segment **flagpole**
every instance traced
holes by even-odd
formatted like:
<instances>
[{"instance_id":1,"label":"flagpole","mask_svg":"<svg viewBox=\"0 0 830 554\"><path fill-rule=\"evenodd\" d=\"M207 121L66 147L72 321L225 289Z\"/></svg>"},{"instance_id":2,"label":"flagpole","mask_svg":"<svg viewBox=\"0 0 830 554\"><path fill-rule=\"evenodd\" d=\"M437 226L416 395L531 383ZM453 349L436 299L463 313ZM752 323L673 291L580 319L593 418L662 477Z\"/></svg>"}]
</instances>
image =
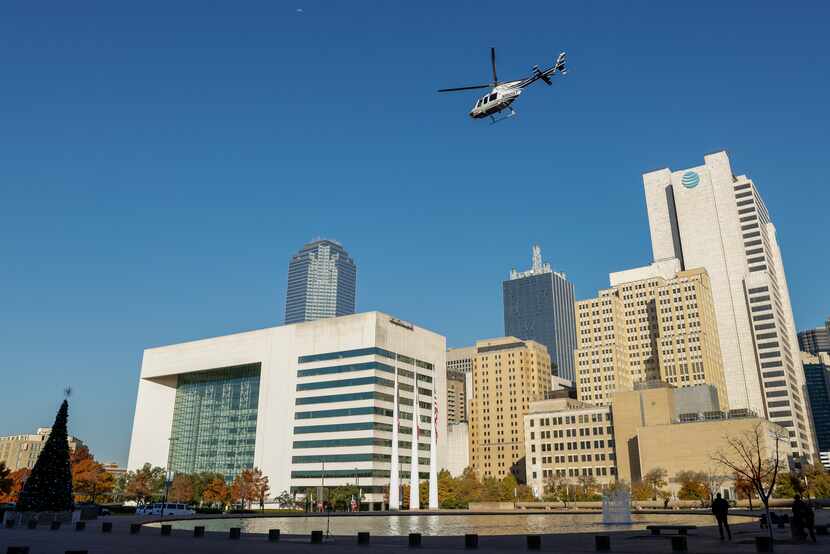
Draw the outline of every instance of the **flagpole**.
<instances>
[{"instance_id":1,"label":"flagpole","mask_svg":"<svg viewBox=\"0 0 830 554\"><path fill-rule=\"evenodd\" d=\"M394 387L393 410L392 449L390 468L389 511L397 511L400 507L400 484L399 461L399 410L398 405L399 389L398 366L398 356L396 353L395 358L395 372Z\"/></svg>"},{"instance_id":2,"label":"flagpole","mask_svg":"<svg viewBox=\"0 0 830 554\"><path fill-rule=\"evenodd\" d=\"M409 510L420 510L419 474L418 450L419 436L419 413L418 394L417 371L417 364L413 364L413 406L411 438L411 454L410 487Z\"/></svg>"},{"instance_id":3,"label":"flagpole","mask_svg":"<svg viewBox=\"0 0 830 554\"><path fill-rule=\"evenodd\" d=\"M430 456L429 479L429 510L439 510L438 486L437 469L437 449L438 411L438 396L435 391L435 387L437 379L433 380L433 413L432 422L430 426L431 430L430 437Z\"/></svg>"}]
</instances>

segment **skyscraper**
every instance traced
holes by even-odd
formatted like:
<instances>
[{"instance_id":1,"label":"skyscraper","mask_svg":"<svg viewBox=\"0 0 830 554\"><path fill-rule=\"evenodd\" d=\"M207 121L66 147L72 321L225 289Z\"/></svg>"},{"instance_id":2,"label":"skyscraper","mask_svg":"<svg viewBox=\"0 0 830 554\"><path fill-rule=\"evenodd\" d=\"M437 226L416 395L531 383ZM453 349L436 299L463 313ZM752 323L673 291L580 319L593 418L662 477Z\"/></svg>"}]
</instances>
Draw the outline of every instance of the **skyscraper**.
<instances>
[{"instance_id":1,"label":"skyscraper","mask_svg":"<svg viewBox=\"0 0 830 554\"><path fill-rule=\"evenodd\" d=\"M529 409L530 402L543 399L551 388L551 370L549 353L544 346L532 340L522 341L513 336L476 341L476 353L473 359L473 388L468 417L469 429L470 465L480 477L494 477L500 479L512 473L520 483L525 482L525 448L523 420Z\"/></svg>"},{"instance_id":2,"label":"skyscraper","mask_svg":"<svg viewBox=\"0 0 830 554\"><path fill-rule=\"evenodd\" d=\"M798 354L798 345L782 258L768 211L753 181L744 175L734 176L726 151L706 155L704 165L680 171L661 169L643 175L654 261L679 260L681 270L702 267L709 274L724 365L728 404L731 409L748 408L786 428L790 436L791 454L813 456L812 430L803 393L804 373Z\"/></svg>"},{"instance_id":3,"label":"skyscraper","mask_svg":"<svg viewBox=\"0 0 830 554\"><path fill-rule=\"evenodd\" d=\"M289 324L351 314L355 313L356 265L342 245L335 241L322 239L306 244L291 260L289 266L285 313L285 323Z\"/></svg>"},{"instance_id":4,"label":"skyscraper","mask_svg":"<svg viewBox=\"0 0 830 554\"><path fill-rule=\"evenodd\" d=\"M826 468L830 470L830 355L826 352L820 352L816 354L803 353L801 355L807 384L806 389L810 402L810 407L814 423L818 449L821 462Z\"/></svg>"},{"instance_id":5,"label":"skyscraper","mask_svg":"<svg viewBox=\"0 0 830 554\"><path fill-rule=\"evenodd\" d=\"M801 351L812 354L816 354L820 352L830 352L830 317L824 326L799 332L798 335L799 347Z\"/></svg>"},{"instance_id":6,"label":"skyscraper","mask_svg":"<svg viewBox=\"0 0 830 554\"><path fill-rule=\"evenodd\" d=\"M534 245L532 249L532 266L530 270L519 272L513 269L508 280L503 282L504 328L505 335L535 341L547 347L551 359L553 372L560 377L573 381L574 377L574 351L576 347L576 335L574 305L574 288L563 273L552 271L550 264L542 262L540 246Z\"/></svg>"}]
</instances>

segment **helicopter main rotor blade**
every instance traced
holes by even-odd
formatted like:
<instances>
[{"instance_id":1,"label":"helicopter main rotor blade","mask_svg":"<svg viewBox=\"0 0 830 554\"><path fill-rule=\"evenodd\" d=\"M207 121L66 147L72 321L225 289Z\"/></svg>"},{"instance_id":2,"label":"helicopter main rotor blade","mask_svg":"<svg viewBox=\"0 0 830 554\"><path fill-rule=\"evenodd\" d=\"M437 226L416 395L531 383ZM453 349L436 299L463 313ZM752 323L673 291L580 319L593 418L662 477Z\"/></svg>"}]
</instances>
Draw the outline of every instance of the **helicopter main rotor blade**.
<instances>
[{"instance_id":1,"label":"helicopter main rotor blade","mask_svg":"<svg viewBox=\"0 0 830 554\"><path fill-rule=\"evenodd\" d=\"M479 89L491 88L493 86L489 84L479 85L461 87L441 89L436 92L448 92L459 91Z\"/></svg>"},{"instance_id":2,"label":"helicopter main rotor blade","mask_svg":"<svg viewBox=\"0 0 830 554\"><path fill-rule=\"evenodd\" d=\"M495 48L491 46L491 61L493 77L493 81L494 85L498 85L498 80L496 70L496 61Z\"/></svg>"}]
</instances>

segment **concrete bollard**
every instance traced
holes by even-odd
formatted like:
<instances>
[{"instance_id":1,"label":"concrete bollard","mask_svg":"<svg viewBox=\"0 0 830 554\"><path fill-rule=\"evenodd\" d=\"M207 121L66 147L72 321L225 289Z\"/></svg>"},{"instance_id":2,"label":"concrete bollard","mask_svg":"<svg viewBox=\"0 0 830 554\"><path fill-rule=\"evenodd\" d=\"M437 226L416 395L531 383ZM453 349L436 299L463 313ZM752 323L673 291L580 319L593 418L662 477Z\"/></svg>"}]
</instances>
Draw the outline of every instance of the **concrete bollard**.
<instances>
[{"instance_id":1,"label":"concrete bollard","mask_svg":"<svg viewBox=\"0 0 830 554\"><path fill-rule=\"evenodd\" d=\"M323 531L321 530L316 530L311 532L310 541L313 544L321 544L323 541Z\"/></svg>"},{"instance_id":2,"label":"concrete bollard","mask_svg":"<svg viewBox=\"0 0 830 554\"><path fill-rule=\"evenodd\" d=\"M112 526L113 526L112 522L103 522L102 525L101 529L102 533L111 533L112 531Z\"/></svg>"},{"instance_id":3,"label":"concrete bollard","mask_svg":"<svg viewBox=\"0 0 830 554\"><path fill-rule=\"evenodd\" d=\"M7 549L7 554L29 554L30 550L28 546L9 546Z\"/></svg>"},{"instance_id":4,"label":"concrete bollard","mask_svg":"<svg viewBox=\"0 0 830 554\"><path fill-rule=\"evenodd\" d=\"M172 525L168 524L162 524L160 534L161 532L161 536L170 536L172 532Z\"/></svg>"},{"instance_id":5,"label":"concrete bollard","mask_svg":"<svg viewBox=\"0 0 830 554\"><path fill-rule=\"evenodd\" d=\"M75 524L75 530L77 531L81 531L85 530L86 526L86 522L84 521L77 521Z\"/></svg>"},{"instance_id":6,"label":"concrete bollard","mask_svg":"<svg viewBox=\"0 0 830 554\"><path fill-rule=\"evenodd\" d=\"M31 519L26 522L27 529L36 529L38 523L36 519Z\"/></svg>"},{"instance_id":7,"label":"concrete bollard","mask_svg":"<svg viewBox=\"0 0 830 554\"><path fill-rule=\"evenodd\" d=\"M408 536L408 546L411 548L417 548L421 547L422 541L422 535L419 533L410 533Z\"/></svg>"},{"instance_id":8,"label":"concrete bollard","mask_svg":"<svg viewBox=\"0 0 830 554\"><path fill-rule=\"evenodd\" d=\"M279 541L280 537L280 529L269 529L268 534L268 540L272 542L274 542Z\"/></svg>"},{"instance_id":9,"label":"concrete bollard","mask_svg":"<svg viewBox=\"0 0 830 554\"><path fill-rule=\"evenodd\" d=\"M541 535L527 535L527 550L541 550Z\"/></svg>"},{"instance_id":10,"label":"concrete bollard","mask_svg":"<svg viewBox=\"0 0 830 554\"><path fill-rule=\"evenodd\" d=\"M194 526L193 533L194 538L199 538L204 537L205 533L205 527L203 526Z\"/></svg>"},{"instance_id":11,"label":"concrete bollard","mask_svg":"<svg viewBox=\"0 0 830 554\"><path fill-rule=\"evenodd\" d=\"M61 526L61 522L59 521L53 521L51 522L50 523L50 530L59 530Z\"/></svg>"},{"instance_id":12,"label":"concrete bollard","mask_svg":"<svg viewBox=\"0 0 830 554\"><path fill-rule=\"evenodd\" d=\"M358 532L357 537L357 544L362 545L369 545L370 543L370 533L368 532Z\"/></svg>"},{"instance_id":13,"label":"concrete bollard","mask_svg":"<svg viewBox=\"0 0 830 554\"><path fill-rule=\"evenodd\" d=\"M610 540L610 536L606 535L596 535L595 538L595 551L611 551Z\"/></svg>"},{"instance_id":14,"label":"concrete bollard","mask_svg":"<svg viewBox=\"0 0 830 554\"><path fill-rule=\"evenodd\" d=\"M687 537L682 535L681 535L671 537L672 552L688 552L687 541Z\"/></svg>"},{"instance_id":15,"label":"concrete bollard","mask_svg":"<svg viewBox=\"0 0 830 554\"><path fill-rule=\"evenodd\" d=\"M770 537L766 536L755 536L755 542L756 552L772 552L772 543Z\"/></svg>"},{"instance_id":16,"label":"concrete bollard","mask_svg":"<svg viewBox=\"0 0 830 554\"><path fill-rule=\"evenodd\" d=\"M229 533L228 538L234 540L236 540L240 539L241 535L241 528L237 527L233 527L229 529Z\"/></svg>"},{"instance_id":17,"label":"concrete bollard","mask_svg":"<svg viewBox=\"0 0 830 554\"><path fill-rule=\"evenodd\" d=\"M478 547L479 538L477 534L465 534L465 549L477 549Z\"/></svg>"},{"instance_id":18,"label":"concrete bollard","mask_svg":"<svg viewBox=\"0 0 830 554\"><path fill-rule=\"evenodd\" d=\"M141 524L137 523L131 523L130 526L129 530L130 534L138 534L141 530Z\"/></svg>"}]
</instances>

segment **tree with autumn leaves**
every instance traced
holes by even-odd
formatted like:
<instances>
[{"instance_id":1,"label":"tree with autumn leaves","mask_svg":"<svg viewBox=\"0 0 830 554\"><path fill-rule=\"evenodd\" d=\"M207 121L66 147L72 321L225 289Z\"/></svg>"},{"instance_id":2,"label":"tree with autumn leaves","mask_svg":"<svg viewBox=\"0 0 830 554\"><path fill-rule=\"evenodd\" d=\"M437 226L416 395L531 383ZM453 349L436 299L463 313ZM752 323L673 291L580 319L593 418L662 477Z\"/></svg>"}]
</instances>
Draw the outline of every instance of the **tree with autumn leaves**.
<instances>
[{"instance_id":1,"label":"tree with autumn leaves","mask_svg":"<svg viewBox=\"0 0 830 554\"><path fill-rule=\"evenodd\" d=\"M96 461L86 446L79 446L70 456L70 461L74 496L77 501L86 501L94 503L101 497L109 497L113 490L115 482L113 475L105 470L104 466Z\"/></svg>"}]
</instances>

